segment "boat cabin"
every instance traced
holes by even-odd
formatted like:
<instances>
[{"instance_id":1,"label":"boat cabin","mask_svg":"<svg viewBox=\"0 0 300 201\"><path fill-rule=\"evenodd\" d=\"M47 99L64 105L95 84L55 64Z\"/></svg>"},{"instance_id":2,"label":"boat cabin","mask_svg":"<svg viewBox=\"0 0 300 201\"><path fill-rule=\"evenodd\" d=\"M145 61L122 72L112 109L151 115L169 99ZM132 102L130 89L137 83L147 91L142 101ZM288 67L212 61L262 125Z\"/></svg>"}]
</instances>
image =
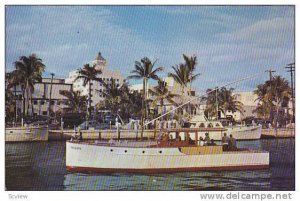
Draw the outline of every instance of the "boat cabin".
<instances>
[{"instance_id":1,"label":"boat cabin","mask_svg":"<svg viewBox=\"0 0 300 201\"><path fill-rule=\"evenodd\" d=\"M179 129L172 129L164 130L161 138L159 142L161 146L176 146L174 147L183 146L201 146L201 141L203 141L203 140L198 132L205 132L209 133L211 130L215 131L215 129L209 129L189 128L181 128ZM220 131L224 131L227 129L222 128L217 129ZM217 145L215 144L210 144L213 145Z\"/></svg>"}]
</instances>

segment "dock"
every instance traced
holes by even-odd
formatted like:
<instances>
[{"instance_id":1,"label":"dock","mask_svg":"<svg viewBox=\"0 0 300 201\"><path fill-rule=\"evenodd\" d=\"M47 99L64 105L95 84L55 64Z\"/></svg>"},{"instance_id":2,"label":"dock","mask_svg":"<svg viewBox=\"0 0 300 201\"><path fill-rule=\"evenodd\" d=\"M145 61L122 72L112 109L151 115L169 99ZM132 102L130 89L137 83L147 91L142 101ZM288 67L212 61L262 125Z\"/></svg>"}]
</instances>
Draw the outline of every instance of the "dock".
<instances>
[{"instance_id":1,"label":"dock","mask_svg":"<svg viewBox=\"0 0 300 201\"><path fill-rule=\"evenodd\" d=\"M262 132L261 139L265 139L280 138L294 138L295 136L295 129L285 128L280 128L279 130L278 128L276 132L276 129L263 129Z\"/></svg>"}]
</instances>

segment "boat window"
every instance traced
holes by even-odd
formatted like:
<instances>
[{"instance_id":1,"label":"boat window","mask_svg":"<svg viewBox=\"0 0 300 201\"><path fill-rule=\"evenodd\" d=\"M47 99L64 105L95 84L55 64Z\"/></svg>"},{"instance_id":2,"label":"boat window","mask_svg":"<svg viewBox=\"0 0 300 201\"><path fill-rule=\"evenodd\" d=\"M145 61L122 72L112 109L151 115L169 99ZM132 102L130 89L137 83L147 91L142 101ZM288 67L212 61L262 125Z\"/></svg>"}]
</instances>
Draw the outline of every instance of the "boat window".
<instances>
[{"instance_id":1,"label":"boat window","mask_svg":"<svg viewBox=\"0 0 300 201\"><path fill-rule=\"evenodd\" d=\"M203 124L202 122L199 126L199 128L204 128L205 126L204 122Z\"/></svg>"},{"instance_id":2,"label":"boat window","mask_svg":"<svg viewBox=\"0 0 300 201\"><path fill-rule=\"evenodd\" d=\"M216 127L220 127L220 124L218 123L215 124Z\"/></svg>"},{"instance_id":3,"label":"boat window","mask_svg":"<svg viewBox=\"0 0 300 201\"><path fill-rule=\"evenodd\" d=\"M125 153L127 153L127 150L125 150Z\"/></svg>"},{"instance_id":4,"label":"boat window","mask_svg":"<svg viewBox=\"0 0 300 201\"><path fill-rule=\"evenodd\" d=\"M162 151L159 151L159 153L162 153Z\"/></svg>"},{"instance_id":5,"label":"boat window","mask_svg":"<svg viewBox=\"0 0 300 201\"><path fill-rule=\"evenodd\" d=\"M113 152L113 149L112 149L109 151Z\"/></svg>"},{"instance_id":6,"label":"boat window","mask_svg":"<svg viewBox=\"0 0 300 201\"><path fill-rule=\"evenodd\" d=\"M145 151L141 152L144 153L145 153Z\"/></svg>"},{"instance_id":7,"label":"boat window","mask_svg":"<svg viewBox=\"0 0 300 201\"><path fill-rule=\"evenodd\" d=\"M207 127L209 128L213 128L213 124L211 123L209 123Z\"/></svg>"}]
</instances>

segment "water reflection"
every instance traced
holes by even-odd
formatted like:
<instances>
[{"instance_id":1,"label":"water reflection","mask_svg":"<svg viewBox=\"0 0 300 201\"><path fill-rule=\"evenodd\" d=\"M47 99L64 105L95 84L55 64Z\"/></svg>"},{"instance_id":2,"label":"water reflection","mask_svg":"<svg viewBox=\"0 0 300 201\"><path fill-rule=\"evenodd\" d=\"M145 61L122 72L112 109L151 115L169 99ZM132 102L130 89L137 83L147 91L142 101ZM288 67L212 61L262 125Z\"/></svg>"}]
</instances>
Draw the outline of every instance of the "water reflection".
<instances>
[{"instance_id":1,"label":"water reflection","mask_svg":"<svg viewBox=\"0 0 300 201\"><path fill-rule=\"evenodd\" d=\"M5 170L7 190L108 190L220 190L285 190L295 190L295 143L294 139L273 139L271 140L245 141L238 141L238 147L266 150L270 152L270 166L269 170L249 171L190 172L168 174L154 174L150 175L136 174L95 174L67 173L65 169L65 142L46 142L24 143L6 144Z\"/></svg>"}]
</instances>

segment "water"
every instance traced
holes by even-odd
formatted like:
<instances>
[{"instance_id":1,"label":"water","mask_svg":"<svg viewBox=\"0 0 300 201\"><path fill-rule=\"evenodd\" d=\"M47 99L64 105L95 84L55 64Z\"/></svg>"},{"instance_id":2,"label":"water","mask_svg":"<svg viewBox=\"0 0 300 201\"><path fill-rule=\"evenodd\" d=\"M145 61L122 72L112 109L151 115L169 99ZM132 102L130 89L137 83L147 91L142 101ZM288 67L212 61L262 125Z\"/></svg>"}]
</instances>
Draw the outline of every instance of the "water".
<instances>
[{"instance_id":1,"label":"water","mask_svg":"<svg viewBox=\"0 0 300 201\"><path fill-rule=\"evenodd\" d=\"M153 174L149 175L141 174L93 174L67 173L65 169L65 142L42 142L22 143L6 144L5 171L6 178L5 179L7 190L22 191L46 191L51 190L62 191L85 190L125 190L129 191L134 190L203 190L231 190L262 190L266 191L273 190L295 190L295 139L268 139L270 140L248 141L238 142L239 147L262 149L270 152L270 167L268 170L242 171L190 172L166 174Z\"/></svg>"}]
</instances>

